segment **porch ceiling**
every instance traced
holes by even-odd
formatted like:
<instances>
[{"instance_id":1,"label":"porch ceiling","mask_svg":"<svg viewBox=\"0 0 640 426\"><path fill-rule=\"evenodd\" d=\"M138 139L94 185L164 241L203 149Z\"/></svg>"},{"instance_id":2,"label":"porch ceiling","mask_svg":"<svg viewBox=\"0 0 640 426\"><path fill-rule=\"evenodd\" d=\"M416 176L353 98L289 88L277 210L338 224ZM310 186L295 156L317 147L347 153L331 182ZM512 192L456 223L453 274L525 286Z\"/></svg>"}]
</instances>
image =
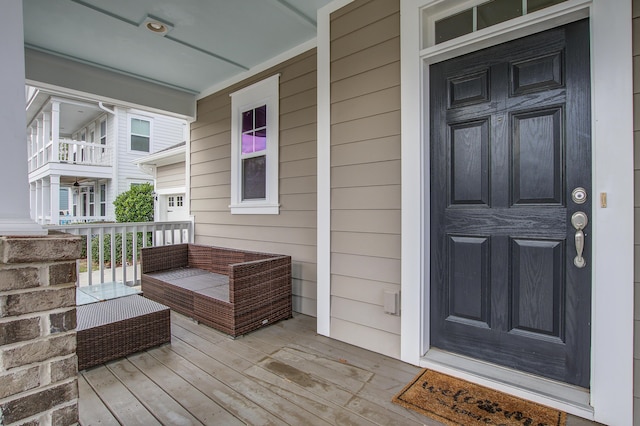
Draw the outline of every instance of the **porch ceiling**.
<instances>
[{"instance_id":1,"label":"porch ceiling","mask_svg":"<svg viewBox=\"0 0 640 426\"><path fill-rule=\"evenodd\" d=\"M144 81L144 88L150 84L194 98L229 79L315 38L317 10L331 0L112 0L108 2L97 0L23 0L25 46L27 50L27 80L62 86L76 86L66 88L84 91L91 87L91 74L110 73ZM170 31L164 36L152 33L141 24L149 16L169 25ZM73 75L55 76L56 67L49 67L48 74L32 69L42 63L42 58ZM104 91L104 79L95 78L96 92ZM31 57L37 57L41 61L32 61Z\"/></svg>"}]
</instances>

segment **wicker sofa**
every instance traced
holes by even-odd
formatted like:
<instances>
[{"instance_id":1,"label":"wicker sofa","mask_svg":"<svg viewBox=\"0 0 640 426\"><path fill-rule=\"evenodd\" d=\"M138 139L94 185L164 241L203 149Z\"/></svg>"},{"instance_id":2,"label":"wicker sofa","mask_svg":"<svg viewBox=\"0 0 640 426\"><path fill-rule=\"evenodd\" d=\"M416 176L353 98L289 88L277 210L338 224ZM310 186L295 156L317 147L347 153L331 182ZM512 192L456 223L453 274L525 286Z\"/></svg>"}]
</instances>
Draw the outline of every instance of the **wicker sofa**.
<instances>
[{"instance_id":1,"label":"wicker sofa","mask_svg":"<svg viewBox=\"0 0 640 426\"><path fill-rule=\"evenodd\" d=\"M143 296L167 306L202 323L235 337L280 320L292 317L291 284L291 257L287 256L192 244L175 244L141 249L142 273L141 280Z\"/></svg>"}]
</instances>

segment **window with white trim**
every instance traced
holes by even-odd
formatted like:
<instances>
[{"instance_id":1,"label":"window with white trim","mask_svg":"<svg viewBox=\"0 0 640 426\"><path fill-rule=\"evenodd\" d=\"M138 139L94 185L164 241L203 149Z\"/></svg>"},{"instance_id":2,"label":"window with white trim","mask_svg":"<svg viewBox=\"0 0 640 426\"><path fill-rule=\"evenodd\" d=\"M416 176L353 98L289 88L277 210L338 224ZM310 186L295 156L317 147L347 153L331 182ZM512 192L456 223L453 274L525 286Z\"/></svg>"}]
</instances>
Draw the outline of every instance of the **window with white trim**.
<instances>
[{"instance_id":1,"label":"window with white trim","mask_svg":"<svg viewBox=\"0 0 640 426\"><path fill-rule=\"evenodd\" d=\"M107 141L107 123L106 119L104 119L100 121L99 129L100 133L100 144L105 145L106 145Z\"/></svg>"},{"instance_id":2,"label":"window with white trim","mask_svg":"<svg viewBox=\"0 0 640 426\"><path fill-rule=\"evenodd\" d=\"M100 216L106 216L106 188L106 184L100 184Z\"/></svg>"},{"instance_id":3,"label":"window with white trim","mask_svg":"<svg viewBox=\"0 0 640 426\"><path fill-rule=\"evenodd\" d=\"M231 203L230 208L232 214L279 214L278 172L279 160L278 154L279 116L279 75L275 75L231 94L232 107Z\"/></svg>"},{"instance_id":4,"label":"window with white trim","mask_svg":"<svg viewBox=\"0 0 640 426\"><path fill-rule=\"evenodd\" d=\"M106 145L107 141L107 123L106 119L104 119L100 121L99 128L99 132L100 132L99 136L100 144L104 146ZM101 153L104 154L105 152L105 148L101 148Z\"/></svg>"},{"instance_id":5,"label":"window with white trim","mask_svg":"<svg viewBox=\"0 0 640 426\"><path fill-rule=\"evenodd\" d=\"M151 121L143 118L131 116L129 121L130 149L131 151L150 152L151 146Z\"/></svg>"}]
</instances>

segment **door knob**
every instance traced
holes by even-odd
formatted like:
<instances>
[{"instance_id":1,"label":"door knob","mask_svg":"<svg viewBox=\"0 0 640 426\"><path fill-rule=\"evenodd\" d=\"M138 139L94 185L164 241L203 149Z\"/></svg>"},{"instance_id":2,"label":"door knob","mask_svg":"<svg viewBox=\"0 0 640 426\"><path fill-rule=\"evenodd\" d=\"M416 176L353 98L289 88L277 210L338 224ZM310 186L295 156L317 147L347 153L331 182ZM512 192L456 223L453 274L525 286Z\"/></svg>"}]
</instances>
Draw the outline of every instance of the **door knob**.
<instances>
[{"instance_id":1,"label":"door knob","mask_svg":"<svg viewBox=\"0 0 640 426\"><path fill-rule=\"evenodd\" d=\"M588 218L585 212L578 211L573 214L571 218L571 222L573 226L576 230L575 237L575 242L577 254L574 260L574 265L579 268L583 268L586 266L586 262L582 255L583 255L584 246L585 242L585 236L583 230L588 224Z\"/></svg>"}]
</instances>

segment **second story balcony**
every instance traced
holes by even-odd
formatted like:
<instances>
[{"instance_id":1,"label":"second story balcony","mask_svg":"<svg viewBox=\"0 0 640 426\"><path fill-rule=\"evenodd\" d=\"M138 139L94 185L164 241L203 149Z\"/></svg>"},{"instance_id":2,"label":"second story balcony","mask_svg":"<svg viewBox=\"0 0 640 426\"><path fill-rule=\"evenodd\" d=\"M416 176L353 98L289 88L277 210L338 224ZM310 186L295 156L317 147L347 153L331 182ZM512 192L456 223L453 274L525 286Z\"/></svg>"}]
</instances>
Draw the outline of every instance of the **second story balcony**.
<instances>
[{"instance_id":1,"label":"second story balcony","mask_svg":"<svg viewBox=\"0 0 640 426\"><path fill-rule=\"evenodd\" d=\"M45 165L50 163L73 164L89 166L112 166L112 150L111 146L96 143L92 143L63 138L60 138L57 142L51 141L41 148L30 147L29 164L29 172L32 172Z\"/></svg>"}]
</instances>

